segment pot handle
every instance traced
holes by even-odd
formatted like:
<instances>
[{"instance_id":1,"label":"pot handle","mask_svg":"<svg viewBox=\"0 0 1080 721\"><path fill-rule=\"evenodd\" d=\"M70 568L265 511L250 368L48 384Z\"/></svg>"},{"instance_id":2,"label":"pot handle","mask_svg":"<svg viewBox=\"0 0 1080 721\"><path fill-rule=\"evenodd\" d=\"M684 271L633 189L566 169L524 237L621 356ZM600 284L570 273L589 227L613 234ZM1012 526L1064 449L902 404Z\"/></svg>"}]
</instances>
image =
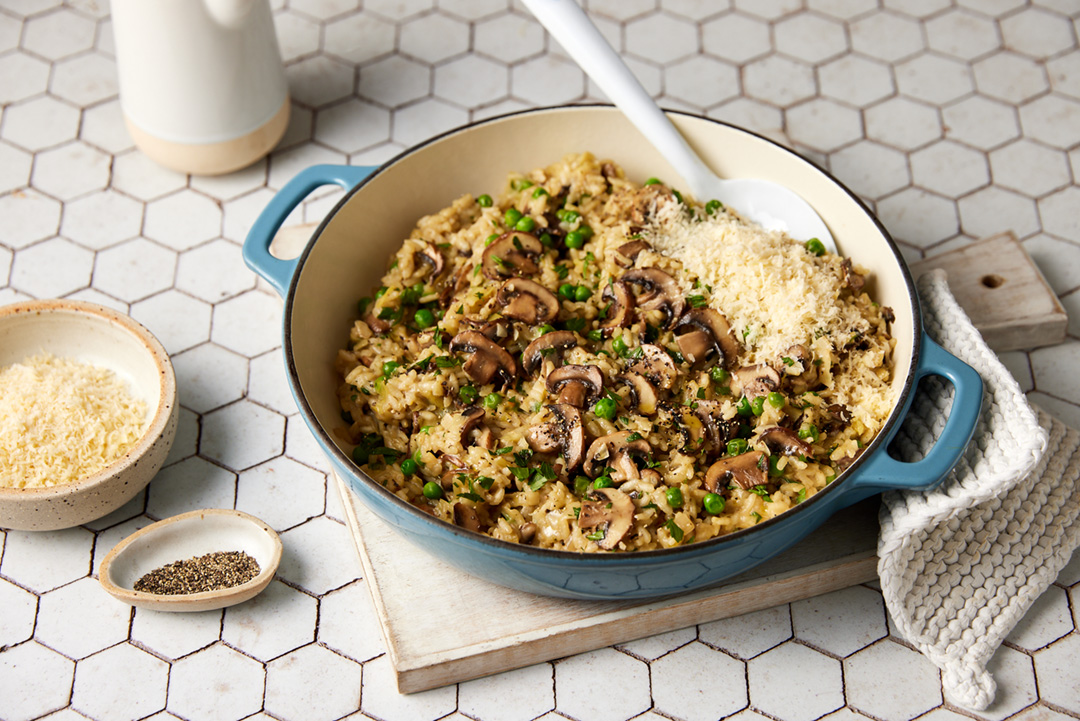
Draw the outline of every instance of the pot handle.
<instances>
[{"instance_id":1,"label":"pot handle","mask_svg":"<svg viewBox=\"0 0 1080 721\"><path fill-rule=\"evenodd\" d=\"M899 461L889 456L885 447L869 459L858 472L851 487L881 490L928 490L936 486L960 459L972 437L981 413L983 385L980 375L971 367L941 347L924 333L922 337L922 350L919 364L915 372L915 381L929 375L941 376L951 382L955 391L948 420L935 444L921 460L910 463Z\"/></svg>"},{"instance_id":2,"label":"pot handle","mask_svg":"<svg viewBox=\"0 0 1080 721\"><path fill-rule=\"evenodd\" d=\"M242 251L243 258L248 267L270 283L281 296L285 297L298 263L298 258L281 260L270 254L270 245L285 219L310 193L321 186L335 184L347 191L355 187L376 170L376 166L348 166L324 164L309 167L297 174L272 198L253 224L245 240Z\"/></svg>"}]
</instances>

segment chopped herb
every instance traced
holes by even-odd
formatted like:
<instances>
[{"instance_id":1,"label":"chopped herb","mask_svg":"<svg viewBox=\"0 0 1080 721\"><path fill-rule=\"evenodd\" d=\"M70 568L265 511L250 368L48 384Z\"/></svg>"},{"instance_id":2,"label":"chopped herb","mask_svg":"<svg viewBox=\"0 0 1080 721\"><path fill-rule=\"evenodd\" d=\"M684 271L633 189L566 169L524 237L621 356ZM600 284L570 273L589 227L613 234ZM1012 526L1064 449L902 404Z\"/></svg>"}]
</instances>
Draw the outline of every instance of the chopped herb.
<instances>
[{"instance_id":1,"label":"chopped herb","mask_svg":"<svg viewBox=\"0 0 1080 721\"><path fill-rule=\"evenodd\" d=\"M706 392L704 388L698 388L696 393L696 397L699 399L705 399L706 397Z\"/></svg>"},{"instance_id":2,"label":"chopped herb","mask_svg":"<svg viewBox=\"0 0 1080 721\"><path fill-rule=\"evenodd\" d=\"M806 499L807 495L807 491L805 487L801 487L798 492L796 500L796 504L802 503Z\"/></svg>"},{"instance_id":3,"label":"chopped herb","mask_svg":"<svg viewBox=\"0 0 1080 721\"><path fill-rule=\"evenodd\" d=\"M674 540L678 543L682 542L684 534L681 528L675 523L673 519L669 519L665 525L665 526Z\"/></svg>"},{"instance_id":4,"label":"chopped herb","mask_svg":"<svg viewBox=\"0 0 1080 721\"><path fill-rule=\"evenodd\" d=\"M475 502L483 502L483 497L471 491L467 492L457 493L458 497L465 498L471 500Z\"/></svg>"},{"instance_id":5,"label":"chopped herb","mask_svg":"<svg viewBox=\"0 0 1080 721\"><path fill-rule=\"evenodd\" d=\"M792 358L786 356L781 358L782 362L787 366L793 366L795 362Z\"/></svg>"},{"instance_id":6,"label":"chopped herb","mask_svg":"<svg viewBox=\"0 0 1080 721\"><path fill-rule=\"evenodd\" d=\"M603 540L605 533L604 531L598 531L588 534L586 534L586 538L590 540L597 541Z\"/></svg>"},{"instance_id":7,"label":"chopped herb","mask_svg":"<svg viewBox=\"0 0 1080 721\"><path fill-rule=\"evenodd\" d=\"M524 481L528 479L530 475L530 469L526 467L510 467L509 469L512 475L520 481Z\"/></svg>"},{"instance_id":8,"label":"chopped herb","mask_svg":"<svg viewBox=\"0 0 1080 721\"><path fill-rule=\"evenodd\" d=\"M515 452L514 457L519 466L526 466L528 462L533 456L533 451L528 448Z\"/></svg>"},{"instance_id":9,"label":"chopped herb","mask_svg":"<svg viewBox=\"0 0 1080 721\"><path fill-rule=\"evenodd\" d=\"M701 308L707 305L709 303L703 295L693 295L687 297L687 301L692 307L697 308Z\"/></svg>"},{"instance_id":10,"label":"chopped herb","mask_svg":"<svg viewBox=\"0 0 1080 721\"><path fill-rule=\"evenodd\" d=\"M554 266L554 268L560 280L565 279L568 275L571 269L567 266L562 264L558 264Z\"/></svg>"},{"instance_id":11,"label":"chopped herb","mask_svg":"<svg viewBox=\"0 0 1080 721\"><path fill-rule=\"evenodd\" d=\"M434 359L435 365L439 368L450 368L458 366L461 362L456 356L441 356Z\"/></svg>"},{"instance_id":12,"label":"chopped herb","mask_svg":"<svg viewBox=\"0 0 1080 721\"><path fill-rule=\"evenodd\" d=\"M757 485L749 489L749 492L755 495L762 497L766 503L772 502L772 498L768 491L764 485Z\"/></svg>"},{"instance_id":13,"label":"chopped herb","mask_svg":"<svg viewBox=\"0 0 1080 721\"><path fill-rule=\"evenodd\" d=\"M641 434L637 432L633 432L626 438L626 442L631 443L629 442L634 442L643 438Z\"/></svg>"},{"instance_id":14,"label":"chopped herb","mask_svg":"<svg viewBox=\"0 0 1080 721\"><path fill-rule=\"evenodd\" d=\"M759 522L762 520L762 516L757 512L753 512L752 511L751 516L755 518L755 523Z\"/></svg>"},{"instance_id":15,"label":"chopped herb","mask_svg":"<svg viewBox=\"0 0 1080 721\"><path fill-rule=\"evenodd\" d=\"M476 483L486 490L490 489L494 482L494 478L483 476L481 476L476 479Z\"/></svg>"}]
</instances>

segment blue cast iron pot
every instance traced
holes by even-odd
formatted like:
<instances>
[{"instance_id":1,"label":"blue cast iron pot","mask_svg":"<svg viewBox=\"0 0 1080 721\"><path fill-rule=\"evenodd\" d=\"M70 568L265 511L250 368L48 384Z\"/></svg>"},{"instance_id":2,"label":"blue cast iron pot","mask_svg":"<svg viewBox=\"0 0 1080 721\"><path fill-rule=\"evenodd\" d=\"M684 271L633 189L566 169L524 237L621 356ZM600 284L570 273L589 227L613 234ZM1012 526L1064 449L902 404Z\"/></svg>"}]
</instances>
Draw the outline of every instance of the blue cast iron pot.
<instances>
[{"instance_id":1,"label":"blue cast iron pot","mask_svg":"<svg viewBox=\"0 0 1080 721\"><path fill-rule=\"evenodd\" d=\"M289 382L302 416L338 474L375 514L435 557L495 583L541 594L586 599L622 599L659 597L716 585L786 550L828 519L836 510L888 489L932 489L955 464L972 436L981 405L982 381L976 372L929 339L923 331L917 296L899 251L881 224L849 190L810 162L767 139L728 124L675 112L670 118L710 166L725 177L761 177L783 183L804 197L828 223L841 253L870 270L870 290L875 299L894 310L896 404L881 433L829 487L780 516L730 535L676 548L625 554L583 554L547 550L499 541L444 523L400 500L362 472L332 430L341 424L333 362L355 317L357 300L377 286L389 260L421 216L440 210L464 193L496 193L509 173L545 166L572 152L588 151L621 164L631 179L662 177L678 186L678 175L618 111L608 106L577 106L534 110L491 119L445 133L398 156L381 167L314 166L300 173L277 194L251 228L243 249L245 261L284 297L283 344ZM939 375L955 386L955 397L945 430L935 446L917 463L901 463L885 451L907 412L920 377ZM348 192L322 222L299 257L283 260L269 253L271 241L289 213L315 189L335 184Z\"/></svg>"}]
</instances>

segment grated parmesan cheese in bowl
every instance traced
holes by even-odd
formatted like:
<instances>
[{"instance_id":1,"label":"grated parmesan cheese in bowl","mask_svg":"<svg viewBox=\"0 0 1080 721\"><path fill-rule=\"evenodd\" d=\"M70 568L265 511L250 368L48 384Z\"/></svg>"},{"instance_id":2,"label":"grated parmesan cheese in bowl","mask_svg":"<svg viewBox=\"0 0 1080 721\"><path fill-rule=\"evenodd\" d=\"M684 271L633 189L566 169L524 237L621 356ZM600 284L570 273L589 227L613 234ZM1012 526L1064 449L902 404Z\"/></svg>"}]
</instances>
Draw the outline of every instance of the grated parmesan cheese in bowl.
<instances>
[{"instance_id":1,"label":"grated parmesan cheese in bowl","mask_svg":"<svg viewBox=\"0 0 1080 721\"><path fill-rule=\"evenodd\" d=\"M0 369L0 486L15 488L41 488L70 483L98 472L132 449L147 429L147 407L145 402L134 397L125 383L111 370L45 353Z\"/></svg>"},{"instance_id":2,"label":"grated parmesan cheese in bowl","mask_svg":"<svg viewBox=\"0 0 1080 721\"><path fill-rule=\"evenodd\" d=\"M144 327L126 315L98 304L66 300L37 300L0 306L0 528L30 531L57 530L81 525L112 513L136 496L150 481L165 462L175 437L179 414L175 374L164 346Z\"/></svg>"}]
</instances>

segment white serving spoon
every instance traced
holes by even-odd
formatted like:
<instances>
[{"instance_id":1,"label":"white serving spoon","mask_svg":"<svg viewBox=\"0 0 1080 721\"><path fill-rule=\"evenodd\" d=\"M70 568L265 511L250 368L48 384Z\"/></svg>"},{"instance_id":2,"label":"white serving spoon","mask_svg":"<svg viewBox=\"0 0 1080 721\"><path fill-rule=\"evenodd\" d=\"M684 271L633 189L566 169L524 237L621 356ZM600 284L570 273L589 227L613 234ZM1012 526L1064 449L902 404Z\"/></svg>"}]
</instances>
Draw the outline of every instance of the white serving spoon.
<instances>
[{"instance_id":1,"label":"white serving spoon","mask_svg":"<svg viewBox=\"0 0 1080 721\"><path fill-rule=\"evenodd\" d=\"M836 252L835 242L824 222L807 202L793 191L775 182L753 178L721 179L707 167L645 90L584 12L573 0L522 0L526 6L589 76L665 157L682 177L694 197L700 202L716 199L753 221L769 229L782 230L798 240L819 239L829 252Z\"/></svg>"}]
</instances>

